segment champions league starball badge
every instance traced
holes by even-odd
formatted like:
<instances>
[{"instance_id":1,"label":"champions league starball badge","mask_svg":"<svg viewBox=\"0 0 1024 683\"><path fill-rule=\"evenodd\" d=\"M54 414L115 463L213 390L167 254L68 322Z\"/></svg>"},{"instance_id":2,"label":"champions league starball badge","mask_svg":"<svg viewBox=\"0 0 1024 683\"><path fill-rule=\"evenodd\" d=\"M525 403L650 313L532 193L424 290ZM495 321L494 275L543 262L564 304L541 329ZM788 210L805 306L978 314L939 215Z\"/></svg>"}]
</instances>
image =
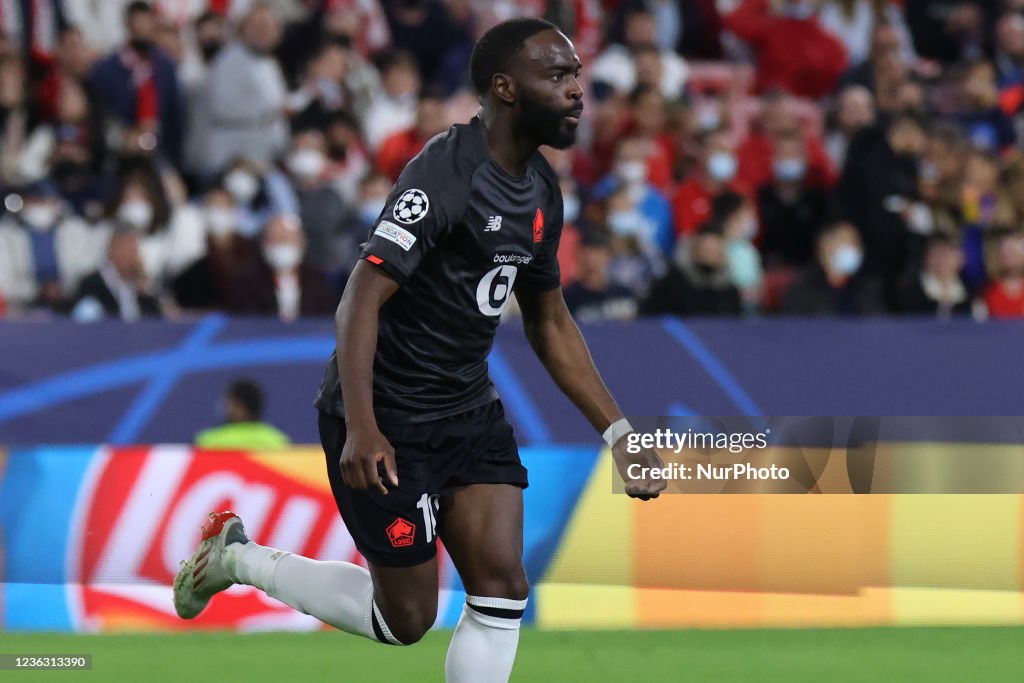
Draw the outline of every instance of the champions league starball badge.
<instances>
[{"instance_id":1,"label":"champions league starball badge","mask_svg":"<svg viewBox=\"0 0 1024 683\"><path fill-rule=\"evenodd\" d=\"M412 224L417 222L423 218L427 213L429 208L429 201L427 195L422 191L418 189L410 189L403 193L395 205L393 212L395 219L404 224Z\"/></svg>"}]
</instances>

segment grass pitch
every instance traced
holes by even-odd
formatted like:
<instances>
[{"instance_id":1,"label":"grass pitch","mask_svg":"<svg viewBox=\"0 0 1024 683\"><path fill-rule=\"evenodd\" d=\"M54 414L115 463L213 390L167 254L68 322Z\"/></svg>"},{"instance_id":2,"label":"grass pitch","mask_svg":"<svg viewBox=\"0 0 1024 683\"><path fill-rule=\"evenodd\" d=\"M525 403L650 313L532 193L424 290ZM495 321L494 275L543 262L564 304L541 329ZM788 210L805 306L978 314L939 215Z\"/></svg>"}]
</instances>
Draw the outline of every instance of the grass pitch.
<instances>
[{"instance_id":1,"label":"grass pitch","mask_svg":"<svg viewBox=\"0 0 1024 683\"><path fill-rule=\"evenodd\" d=\"M645 683L709 682L822 683L905 683L1024 682L1024 627L970 627L966 628L895 628L873 629L552 632L523 629L513 681L552 683L641 681ZM451 631L433 631L418 645L406 648L387 647L337 632L237 634L224 632L179 634L83 635L3 633L0 637L0 653L45 654L93 654L92 672L0 671L0 681L105 681L153 683L253 683L271 682L393 683L443 682L443 663Z\"/></svg>"}]
</instances>

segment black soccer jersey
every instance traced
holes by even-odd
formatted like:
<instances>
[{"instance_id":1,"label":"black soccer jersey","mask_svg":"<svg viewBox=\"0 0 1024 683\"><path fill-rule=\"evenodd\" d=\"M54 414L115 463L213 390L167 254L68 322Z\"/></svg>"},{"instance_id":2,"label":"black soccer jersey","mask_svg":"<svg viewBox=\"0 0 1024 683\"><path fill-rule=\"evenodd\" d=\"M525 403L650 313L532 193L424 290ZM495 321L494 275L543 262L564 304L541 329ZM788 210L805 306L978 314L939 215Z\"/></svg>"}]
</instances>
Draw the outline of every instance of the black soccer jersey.
<instances>
[{"instance_id":1,"label":"black soccer jersey","mask_svg":"<svg viewBox=\"0 0 1024 683\"><path fill-rule=\"evenodd\" d=\"M489 378L486 361L503 310L516 286L550 289L559 286L557 252L562 225L562 199L556 175L540 153L533 155L523 176L512 176L493 160L486 145L485 129L476 117L467 125L456 125L434 139L404 168L360 255L402 285L380 310L378 346L374 362L373 395L375 415L379 423L430 421L472 409L498 398ZM315 405L324 412L344 416L335 350L327 366Z\"/></svg>"}]
</instances>

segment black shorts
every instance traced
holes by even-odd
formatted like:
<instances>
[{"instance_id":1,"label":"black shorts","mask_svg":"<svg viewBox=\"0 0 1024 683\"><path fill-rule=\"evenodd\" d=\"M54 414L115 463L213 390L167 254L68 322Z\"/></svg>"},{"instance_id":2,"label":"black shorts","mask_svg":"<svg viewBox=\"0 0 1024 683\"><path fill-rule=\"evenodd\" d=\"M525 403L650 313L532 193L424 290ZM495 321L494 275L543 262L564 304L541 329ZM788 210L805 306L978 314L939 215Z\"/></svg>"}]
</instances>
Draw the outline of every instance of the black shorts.
<instances>
[{"instance_id":1,"label":"black shorts","mask_svg":"<svg viewBox=\"0 0 1024 683\"><path fill-rule=\"evenodd\" d=\"M379 566L414 566L436 557L436 516L440 496L469 484L508 484L526 488L528 484L526 468L521 463L512 428L506 419L500 399L466 412L429 422L400 425L381 425L381 431L395 450L399 485L396 489L386 480L382 464L378 470L389 491L385 496L376 489L354 490L343 481L339 462L346 436L346 426L343 418L320 412L319 427L330 483L340 513L359 551L372 563Z\"/></svg>"}]
</instances>

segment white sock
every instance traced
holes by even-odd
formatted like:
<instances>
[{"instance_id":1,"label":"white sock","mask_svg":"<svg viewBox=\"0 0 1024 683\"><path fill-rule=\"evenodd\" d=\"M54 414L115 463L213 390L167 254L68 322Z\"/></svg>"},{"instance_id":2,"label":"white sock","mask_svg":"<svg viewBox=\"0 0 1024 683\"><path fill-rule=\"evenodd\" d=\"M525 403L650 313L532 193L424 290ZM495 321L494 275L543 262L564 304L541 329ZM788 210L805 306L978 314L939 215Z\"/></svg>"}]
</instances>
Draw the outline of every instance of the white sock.
<instances>
[{"instance_id":1,"label":"white sock","mask_svg":"<svg viewBox=\"0 0 1024 683\"><path fill-rule=\"evenodd\" d=\"M230 577L238 583L254 586L299 611L312 616L338 629L378 641L397 645L401 644L391 633L373 599L373 586L371 576L365 568L350 563L337 561L318 561L276 549L259 545L251 541L245 544L235 543L226 546L225 567Z\"/></svg>"},{"instance_id":2,"label":"white sock","mask_svg":"<svg viewBox=\"0 0 1024 683\"><path fill-rule=\"evenodd\" d=\"M465 605L448 650L445 667L446 683L507 683L511 674L517 650L521 619L528 600L467 596Z\"/></svg>"}]
</instances>

